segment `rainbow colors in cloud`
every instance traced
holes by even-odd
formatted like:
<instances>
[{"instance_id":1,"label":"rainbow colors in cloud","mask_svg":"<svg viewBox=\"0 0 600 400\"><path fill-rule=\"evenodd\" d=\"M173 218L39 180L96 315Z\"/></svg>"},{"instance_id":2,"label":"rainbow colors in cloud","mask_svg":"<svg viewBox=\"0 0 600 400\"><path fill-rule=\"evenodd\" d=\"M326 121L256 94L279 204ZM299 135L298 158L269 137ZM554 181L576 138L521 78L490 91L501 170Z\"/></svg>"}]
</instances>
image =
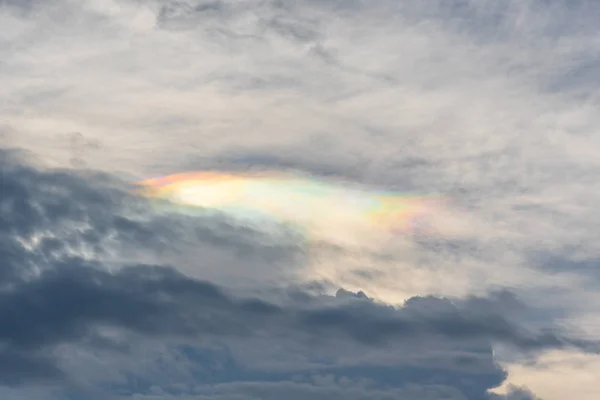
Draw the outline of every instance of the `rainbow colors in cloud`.
<instances>
[{"instance_id":1,"label":"rainbow colors in cloud","mask_svg":"<svg viewBox=\"0 0 600 400\"><path fill-rule=\"evenodd\" d=\"M345 181L319 178L306 175L278 172L246 172L242 173L207 171L176 174L142 181L138 183L139 193L150 198L163 200L162 204L169 204L179 211L190 213L215 212L222 213L243 224L265 227L274 222L293 227L309 240L324 240L336 242L364 241L367 237L375 240L383 235L395 235L412 231L419 226L422 219L440 206L440 198L435 196L422 196L408 195L397 192L378 190Z\"/></svg>"}]
</instances>

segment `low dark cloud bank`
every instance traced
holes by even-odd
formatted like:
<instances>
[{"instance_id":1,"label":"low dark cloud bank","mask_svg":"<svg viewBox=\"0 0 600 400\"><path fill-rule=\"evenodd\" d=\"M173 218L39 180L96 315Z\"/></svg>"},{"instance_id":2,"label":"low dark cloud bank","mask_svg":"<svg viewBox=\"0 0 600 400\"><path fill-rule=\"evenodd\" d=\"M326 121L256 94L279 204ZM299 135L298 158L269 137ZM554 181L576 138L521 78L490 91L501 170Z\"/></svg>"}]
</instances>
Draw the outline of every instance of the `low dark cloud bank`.
<instances>
[{"instance_id":1,"label":"low dark cloud bank","mask_svg":"<svg viewBox=\"0 0 600 400\"><path fill-rule=\"evenodd\" d=\"M52 350L65 343L112 348L120 344L100 339L99 329L109 327L146 339L185 340L213 339L225 344L254 343L264 345L266 355L279 343L290 367L287 371L260 369L238 363L233 351L226 366L202 376L194 392L160 388L161 395L217 399L323 398L332 399L503 399L486 391L501 384L507 375L494 361L490 342L496 341L511 345L525 353L571 346L596 353L599 344L575 339L554 331L530 332L519 325L513 315L521 305L508 291L485 298L471 298L456 303L433 297L413 297L400 308L375 303L364 294L340 290L335 296L299 294L279 302L241 296L210 282L193 279L170 267L128 262L109 268L103 261L109 240L123 250L132 247L152 254L172 245L175 237L182 234L176 219L170 225L168 216L153 216L140 200L133 199L121 184L108 176L39 169L27 164L17 152L0 151L1 174L0 189L0 384L21 387L46 382L62 383L70 379ZM187 358L207 368L215 355L199 357L199 347L177 347ZM215 244L215 238L227 238L213 227L198 231L197 240ZM299 349L312 364L310 368L294 366L291 348ZM150 398L157 389L149 383L129 392ZM516 388L508 399L535 399L532 394ZM376 354L388 354L390 358L378 360ZM119 351L128 352L127 344L122 344Z\"/></svg>"}]
</instances>

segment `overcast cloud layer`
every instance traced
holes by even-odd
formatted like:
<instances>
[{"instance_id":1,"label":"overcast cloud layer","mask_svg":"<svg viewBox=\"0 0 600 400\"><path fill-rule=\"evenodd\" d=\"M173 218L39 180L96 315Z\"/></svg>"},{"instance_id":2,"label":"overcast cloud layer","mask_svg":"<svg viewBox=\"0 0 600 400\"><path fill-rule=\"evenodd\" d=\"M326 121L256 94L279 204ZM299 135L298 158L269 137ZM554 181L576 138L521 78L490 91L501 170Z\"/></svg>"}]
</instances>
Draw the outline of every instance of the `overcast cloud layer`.
<instances>
[{"instance_id":1,"label":"overcast cloud layer","mask_svg":"<svg viewBox=\"0 0 600 400\"><path fill-rule=\"evenodd\" d=\"M597 176L600 172L598 70L600 5L595 1L492 1L484 0L394 1L314 0L299 1L107 0L0 0L0 133L2 177L0 196L0 317L5 322L0 329L0 397L11 399L131 398L160 399L482 399L596 399L600 368L599 271L600 249ZM458 217L442 222L452 227L441 236L405 237L368 253L323 245L309 258L295 232L277 240L222 217L202 218L160 213L129 193L129 183L138 179L196 169L242 170L247 168L292 169L323 176L334 175L384 188L448 196Z\"/></svg>"}]
</instances>

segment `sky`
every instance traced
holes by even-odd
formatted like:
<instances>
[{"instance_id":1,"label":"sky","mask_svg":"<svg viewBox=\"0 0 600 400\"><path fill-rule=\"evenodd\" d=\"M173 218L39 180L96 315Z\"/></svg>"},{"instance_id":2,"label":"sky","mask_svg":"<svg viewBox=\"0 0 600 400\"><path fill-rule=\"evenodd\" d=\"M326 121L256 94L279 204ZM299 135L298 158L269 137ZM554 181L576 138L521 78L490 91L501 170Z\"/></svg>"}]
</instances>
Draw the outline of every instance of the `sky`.
<instances>
[{"instance_id":1,"label":"sky","mask_svg":"<svg viewBox=\"0 0 600 400\"><path fill-rule=\"evenodd\" d=\"M592 0L428 0L0 0L0 398L10 400L256 400L260 399L529 400L597 399L600 370L600 215L595 206L600 200L600 112L600 29L600 3ZM269 181L267 219L253 224L221 209L211 213L167 206L134 190L141 180L201 171L230 176L286 177ZM426 225L398 231L377 225L355 204L355 187L370 201L381 193L403 200L441 198ZM290 183L294 175L320 187L342 187L340 198L321 193L310 207ZM275 205L287 202L288 223L273 212Z\"/></svg>"}]
</instances>

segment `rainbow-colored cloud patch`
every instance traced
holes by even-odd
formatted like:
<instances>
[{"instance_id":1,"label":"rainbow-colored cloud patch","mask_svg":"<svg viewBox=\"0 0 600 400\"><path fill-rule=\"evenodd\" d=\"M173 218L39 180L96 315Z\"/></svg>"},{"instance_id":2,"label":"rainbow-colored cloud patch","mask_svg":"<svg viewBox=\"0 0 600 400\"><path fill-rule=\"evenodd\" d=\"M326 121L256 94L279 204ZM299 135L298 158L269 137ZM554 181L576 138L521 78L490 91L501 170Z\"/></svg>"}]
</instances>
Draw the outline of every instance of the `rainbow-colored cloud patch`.
<instances>
[{"instance_id":1,"label":"rainbow-colored cloud patch","mask_svg":"<svg viewBox=\"0 0 600 400\"><path fill-rule=\"evenodd\" d=\"M138 193L151 198L163 200L163 204L169 204L179 211L189 213L216 212L223 213L244 224L251 223L256 226L273 221L293 227L303 234L307 240L356 241L364 240L365 234L372 237L384 235L406 233L418 228L424 217L440 206L441 200L439 196L420 196L376 189L341 180L318 178L307 175L278 172L249 172L241 173L207 171L176 174L142 181L138 183Z\"/></svg>"}]
</instances>

